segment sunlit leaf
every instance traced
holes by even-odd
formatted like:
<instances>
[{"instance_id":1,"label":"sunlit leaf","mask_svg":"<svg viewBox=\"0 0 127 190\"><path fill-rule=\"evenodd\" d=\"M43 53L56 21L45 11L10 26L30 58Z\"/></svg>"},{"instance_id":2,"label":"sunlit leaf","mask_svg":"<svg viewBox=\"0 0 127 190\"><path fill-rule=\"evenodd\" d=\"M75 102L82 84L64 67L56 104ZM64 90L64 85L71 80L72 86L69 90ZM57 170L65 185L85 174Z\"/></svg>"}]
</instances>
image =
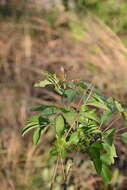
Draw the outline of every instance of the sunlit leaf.
<instances>
[{"instance_id":1,"label":"sunlit leaf","mask_svg":"<svg viewBox=\"0 0 127 190\"><path fill-rule=\"evenodd\" d=\"M115 104L117 109L119 112L123 112L124 110L122 106L119 102L115 100Z\"/></svg>"},{"instance_id":2,"label":"sunlit leaf","mask_svg":"<svg viewBox=\"0 0 127 190\"><path fill-rule=\"evenodd\" d=\"M75 110L69 110L71 111L64 112L63 115L65 119L69 125L73 125L76 120L77 114Z\"/></svg>"},{"instance_id":3,"label":"sunlit leaf","mask_svg":"<svg viewBox=\"0 0 127 190\"><path fill-rule=\"evenodd\" d=\"M89 100L86 104L87 105L96 107L102 109L109 111L110 111L110 110L106 104L104 103L100 103L102 102L97 101L93 98Z\"/></svg>"},{"instance_id":4,"label":"sunlit leaf","mask_svg":"<svg viewBox=\"0 0 127 190\"><path fill-rule=\"evenodd\" d=\"M48 85L53 84L51 82L47 80L42 80L44 81L40 81L36 83L35 83L34 87L44 87Z\"/></svg>"},{"instance_id":5,"label":"sunlit leaf","mask_svg":"<svg viewBox=\"0 0 127 190\"><path fill-rule=\"evenodd\" d=\"M35 128L39 127L39 123L37 122L32 122L28 124L22 129L22 131L21 132L23 136L29 131L34 128Z\"/></svg>"},{"instance_id":6,"label":"sunlit leaf","mask_svg":"<svg viewBox=\"0 0 127 190\"><path fill-rule=\"evenodd\" d=\"M81 113L82 116L86 118L88 118L97 122L100 123L100 118L97 116L96 111L94 108L93 110L89 110Z\"/></svg>"},{"instance_id":7,"label":"sunlit leaf","mask_svg":"<svg viewBox=\"0 0 127 190\"><path fill-rule=\"evenodd\" d=\"M92 96L99 102L103 104L106 102L106 97L100 95L96 93L93 93Z\"/></svg>"},{"instance_id":8,"label":"sunlit leaf","mask_svg":"<svg viewBox=\"0 0 127 190\"><path fill-rule=\"evenodd\" d=\"M39 128L35 130L37 131L34 132L33 139L33 144L36 145L38 143L41 136L41 132L43 128Z\"/></svg>"},{"instance_id":9,"label":"sunlit leaf","mask_svg":"<svg viewBox=\"0 0 127 190\"><path fill-rule=\"evenodd\" d=\"M40 115L34 115L30 117L26 120L34 122L38 122Z\"/></svg>"},{"instance_id":10,"label":"sunlit leaf","mask_svg":"<svg viewBox=\"0 0 127 190\"><path fill-rule=\"evenodd\" d=\"M76 132L73 132L70 137L69 139L69 143L73 144L77 144L79 141L79 134L76 130Z\"/></svg>"},{"instance_id":11,"label":"sunlit leaf","mask_svg":"<svg viewBox=\"0 0 127 190\"><path fill-rule=\"evenodd\" d=\"M114 164L114 161L116 160L114 160L117 156L114 144L112 144L112 146L108 144L104 143L106 144L103 144L103 147L106 153L102 153L101 156L101 160L108 165Z\"/></svg>"},{"instance_id":12,"label":"sunlit leaf","mask_svg":"<svg viewBox=\"0 0 127 190\"><path fill-rule=\"evenodd\" d=\"M60 114L58 117L57 115L55 122L56 134L59 136L61 136L62 132L63 134L64 126L64 120L62 116Z\"/></svg>"},{"instance_id":13,"label":"sunlit leaf","mask_svg":"<svg viewBox=\"0 0 127 190\"><path fill-rule=\"evenodd\" d=\"M125 120L127 120L127 111L124 111L123 114Z\"/></svg>"},{"instance_id":14,"label":"sunlit leaf","mask_svg":"<svg viewBox=\"0 0 127 190\"><path fill-rule=\"evenodd\" d=\"M114 135L114 134L116 130L117 129L114 128L107 130L104 135L104 137L107 143L112 146Z\"/></svg>"},{"instance_id":15,"label":"sunlit leaf","mask_svg":"<svg viewBox=\"0 0 127 190\"><path fill-rule=\"evenodd\" d=\"M111 180L111 173L108 167L104 164L103 163L102 168L101 175L103 179L106 184L109 184Z\"/></svg>"}]
</instances>

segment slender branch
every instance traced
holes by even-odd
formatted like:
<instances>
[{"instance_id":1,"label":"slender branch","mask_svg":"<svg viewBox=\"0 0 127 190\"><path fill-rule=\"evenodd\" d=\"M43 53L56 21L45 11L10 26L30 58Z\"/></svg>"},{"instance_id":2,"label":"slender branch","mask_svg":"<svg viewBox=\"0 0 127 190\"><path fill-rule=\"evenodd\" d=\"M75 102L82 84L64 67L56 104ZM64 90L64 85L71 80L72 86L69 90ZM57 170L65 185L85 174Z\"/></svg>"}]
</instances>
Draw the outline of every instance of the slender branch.
<instances>
[{"instance_id":1,"label":"slender branch","mask_svg":"<svg viewBox=\"0 0 127 190\"><path fill-rule=\"evenodd\" d=\"M53 190L53 186L54 184L57 171L58 167L59 160L59 156L58 155L57 160L54 170L51 182L50 190Z\"/></svg>"},{"instance_id":2,"label":"slender branch","mask_svg":"<svg viewBox=\"0 0 127 190\"><path fill-rule=\"evenodd\" d=\"M60 158L62 167L62 171L64 180L64 182L66 178L65 174L65 170L63 162L61 150L60 152Z\"/></svg>"},{"instance_id":3,"label":"slender branch","mask_svg":"<svg viewBox=\"0 0 127 190\"><path fill-rule=\"evenodd\" d=\"M114 120L108 125L106 129L105 128L103 132L107 131L112 125L120 119L120 116Z\"/></svg>"},{"instance_id":4,"label":"slender branch","mask_svg":"<svg viewBox=\"0 0 127 190\"><path fill-rule=\"evenodd\" d=\"M116 131L119 132L125 129L127 129L127 126L122 128L118 130Z\"/></svg>"},{"instance_id":5,"label":"slender branch","mask_svg":"<svg viewBox=\"0 0 127 190\"><path fill-rule=\"evenodd\" d=\"M100 129L102 127L103 123L103 121L101 121L99 128Z\"/></svg>"},{"instance_id":6,"label":"slender branch","mask_svg":"<svg viewBox=\"0 0 127 190\"><path fill-rule=\"evenodd\" d=\"M58 156L56 165L54 171L54 173L52 179L50 190L54 189L53 188L53 185L55 180L57 168L58 168L59 156ZM77 115L77 116L72 125L69 129L65 136L65 138L67 138L70 132L74 126L75 123L80 114L80 111ZM90 97L93 91L94 87L93 85L88 96L84 104L86 104ZM65 177L64 171L63 160L61 160L62 166L63 176L64 176L64 180L66 180L66 175ZM78 104L78 108L79 107L83 99L84 95L86 92L85 90ZM63 149L63 144L61 146ZM61 155L60 154L61 159L62 159Z\"/></svg>"},{"instance_id":7,"label":"slender branch","mask_svg":"<svg viewBox=\"0 0 127 190\"><path fill-rule=\"evenodd\" d=\"M74 126L75 123L80 114L80 111L77 115L77 116L72 125L69 129L65 136L65 138L67 138L70 132ZM85 102L84 101L84 105L87 103L93 91L94 87L93 85L88 96ZM81 98L78 104L78 108L79 107L83 99L83 97L85 93L85 91Z\"/></svg>"},{"instance_id":8,"label":"slender branch","mask_svg":"<svg viewBox=\"0 0 127 190\"><path fill-rule=\"evenodd\" d=\"M92 86L89 94L87 97L86 101L83 103L86 104L87 103L89 99L92 94L94 87L95 86Z\"/></svg>"}]
</instances>

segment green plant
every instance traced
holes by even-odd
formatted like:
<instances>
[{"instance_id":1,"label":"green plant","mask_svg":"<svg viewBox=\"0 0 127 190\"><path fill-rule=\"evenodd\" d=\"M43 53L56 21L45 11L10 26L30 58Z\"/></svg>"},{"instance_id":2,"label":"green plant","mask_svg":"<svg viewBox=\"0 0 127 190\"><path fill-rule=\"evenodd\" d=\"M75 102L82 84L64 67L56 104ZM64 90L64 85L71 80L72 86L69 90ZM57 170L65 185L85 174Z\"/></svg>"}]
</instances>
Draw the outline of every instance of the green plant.
<instances>
[{"instance_id":1,"label":"green plant","mask_svg":"<svg viewBox=\"0 0 127 190\"><path fill-rule=\"evenodd\" d=\"M112 97L106 97L100 94L100 92L91 84L83 81L77 80L66 80L66 77L62 80L57 78L56 74L45 73L46 79L35 84L35 87L44 87L50 84L61 97L61 102L63 106L47 105L49 106L41 105L32 107L30 111L40 113L34 115L28 119L28 123L22 130L22 135L24 135L32 129L35 129L33 136L33 142L35 146L39 142L42 132L45 133L49 130L55 130L55 135L54 140L52 144L51 155L57 157L57 163L53 178L54 180L59 160L63 163L63 159L67 158L69 156L69 152L74 150L83 154L87 154L92 161L98 174L98 175L102 177L105 183L110 183L111 177L109 166L114 163L117 156L115 146L113 142L119 135L119 130L116 130L116 128L112 127L113 123L120 117L124 117L123 118L126 123L127 115L127 111L124 105L120 103ZM122 136L124 142L127 143L127 133L123 133ZM66 181L66 177L68 172L66 174L63 167L64 180ZM53 185L52 181L51 190Z\"/></svg>"}]
</instances>

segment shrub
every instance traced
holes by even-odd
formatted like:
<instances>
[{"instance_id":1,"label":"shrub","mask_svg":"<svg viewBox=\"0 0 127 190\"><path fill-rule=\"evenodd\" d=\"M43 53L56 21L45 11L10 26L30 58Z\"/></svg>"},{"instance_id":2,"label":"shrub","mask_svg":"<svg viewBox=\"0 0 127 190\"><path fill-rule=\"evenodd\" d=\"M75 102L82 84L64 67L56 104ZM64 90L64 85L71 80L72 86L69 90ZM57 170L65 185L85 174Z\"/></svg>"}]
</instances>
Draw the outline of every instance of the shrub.
<instances>
[{"instance_id":1,"label":"shrub","mask_svg":"<svg viewBox=\"0 0 127 190\"><path fill-rule=\"evenodd\" d=\"M105 183L110 183L111 177L109 166L115 162L115 158L117 157L116 150L114 143L114 139L118 138L120 128L118 130L112 126L113 122L120 117L124 118L125 123L127 118L127 111L124 105L119 102L115 99L111 97L106 97L101 94L98 89L96 89L92 83L90 83L78 80L67 80L64 76L61 81L55 74L45 73L46 79L35 84L35 87L44 87L50 84L61 97L61 106L49 105L47 106L43 105L39 105L31 108L30 112L35 112L39 113L34 115L28 119L28 123L22 130L22 135L24 135L32 129L34 129L33 140L33 144L35 145L39 142L42 133L45 133L49 130L54 130L55 132L54 142L52 143L52 147L50 152L52 156L57 156L57 166L59 161L65 159L69 157L69 153L74 150L83 154L87 154L93 163L98 175L102 177ZM127 142L127 133L123 133L121 136L126 144ZM69 173L65 173L65 180L68 174Z\"/></svg>"}]
</instances>

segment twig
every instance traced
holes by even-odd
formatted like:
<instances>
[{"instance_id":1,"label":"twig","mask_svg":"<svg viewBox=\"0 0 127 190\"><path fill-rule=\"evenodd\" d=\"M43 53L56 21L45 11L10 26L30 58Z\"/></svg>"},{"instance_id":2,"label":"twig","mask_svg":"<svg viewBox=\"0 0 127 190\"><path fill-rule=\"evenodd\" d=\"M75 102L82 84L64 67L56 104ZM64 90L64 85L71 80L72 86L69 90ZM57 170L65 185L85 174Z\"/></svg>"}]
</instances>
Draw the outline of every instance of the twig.
<instances>
[{"instance_id":1,"label":"twig","mask_svg":"<svg viewBox=\"0 0 127 190\"><path fill-rule=\"evenodd\" d=\"M72 125L69 129L65 136L65 138L67 138L70 132L74 126L75 123L77 119L80 114L80 111L77 115L77 116ZM84 106L86 104L90 97L92 93L94 87L93 85L88 96L85 102L84 101ZM78 108L80 106L81 102L83 99L83 97L85 93L84 93L81 98L78 104Z\"/></svg>"},{"instance_id":2,"label":"twig","mask_svg":"<svg viewBox=\"0 0 127 190\"><path fill-rule=\"evenodd\" d=\"M64 182L66 178L65 174L65 170L63 162L61 150L60 152L60 156L62 168L62 171L64 180Z\"/></svg>"},{"instance_id":3,"label":"twig","mask_svg":"<svg viewBox=\"0 0 127 190\"><path fill-rule=\"evenodd\" d=\"M75 123L77 119L80 114L80 111L77 115L77 116L72 124L72 125L69 129L65 135L65 140L67 138L70 132L74 126ZM85 102L83 103L86 104L90 97L94 88L94 86L92 86L92 87L89 94L88 95L88 96ZM63 160L61 160L62 165L62 170L64 178L64 183L66 179L68 175L67 173L67 176L65 176L63 162ZM83 99L84 95L86 92L85 90L79 102L77 107L79 108L80 105ZM50 190L52 190L53 185L54 181L54 177L55 178L54 176L52 181ZM63 147L63 143L61 146L61 150ZM61 155L60 154L61 159L62 159Z\"/></svg>"},{"instance_id":4,"label":"twig","mask_svg":"<svg viewBox=\"0 0 127 190\"><path fill-rule=\"evenodd\" d=\"M122 130L127 129L127 127L124 127L120 129L116 132L120 132Z\"/></svg>"},{"instance_id":5,"label":"twig","mask_svg":"<svg viewBox=\"0 0 127 190\"><path fill-rule=\"evenodd\" d=\"M54 170L51 182L50 190L53 190L53 186L55 181L56 174L58 167L59 160L59 156L58 155L57 160Z\"/></svg>"},{"instance_id":6,"label":"twig","mask_svg":"<svg viewBox=\"0 0 127 190\"><path fill-rule=\"evenodd\" d=\"M107 127L108 128L104 129L103 133L104 132L107 131L114 123L120 119L120 117L117 118L110 123Z\"/></svg>"}]
</instances>

